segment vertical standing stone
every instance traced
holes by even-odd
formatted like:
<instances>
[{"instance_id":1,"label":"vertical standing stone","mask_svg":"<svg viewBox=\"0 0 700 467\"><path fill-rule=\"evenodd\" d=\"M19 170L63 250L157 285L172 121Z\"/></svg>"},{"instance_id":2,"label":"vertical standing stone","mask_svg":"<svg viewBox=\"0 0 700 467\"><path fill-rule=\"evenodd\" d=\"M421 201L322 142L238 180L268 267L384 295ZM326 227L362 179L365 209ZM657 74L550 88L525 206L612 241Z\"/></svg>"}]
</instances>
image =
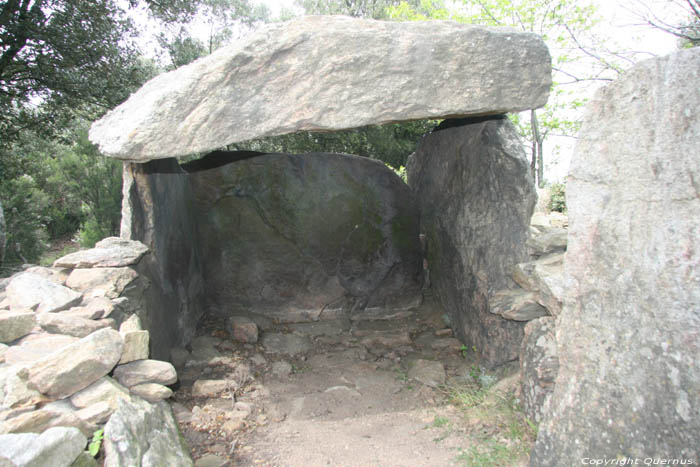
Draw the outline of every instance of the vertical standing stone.
<instances>
[{"instance_id":1,"label":"vertical standing stone","mask_svg":"<svg viewBox=\"0 0 700 467\"><path fill-rule=\"evenodd\" d=\"M536 197L530 168L520 140L512 124L503 116L487 119L447 120L435 131L423 138L408 168L408 179L419 200L422 232L426 234L428 260L432 285L437 297L450 316L457 336L479 352L489 366L517 360L525 323L508 320L489 312L489 299L497 291L515 286L509 276L512 267L528 258L526 245L531 217Z\"/></svg>"},{"instance_id":2,"label":"vertical standing stone","mask_svg":"<svg viewBox=\"0 0 700 467\"><path fill-rule=\"evenodd\" d=\"M700 462L700 198L700 49L691 49L639 63L617 81L599 91L589 105L570 170L567 194L570 225L565 270L567 285L564 305L557 327L560 368L550 406L541 425L531 460L533 466L581 465L583 459L642 459L683 461L687 464Z\"/></svg>"}]
</instances>

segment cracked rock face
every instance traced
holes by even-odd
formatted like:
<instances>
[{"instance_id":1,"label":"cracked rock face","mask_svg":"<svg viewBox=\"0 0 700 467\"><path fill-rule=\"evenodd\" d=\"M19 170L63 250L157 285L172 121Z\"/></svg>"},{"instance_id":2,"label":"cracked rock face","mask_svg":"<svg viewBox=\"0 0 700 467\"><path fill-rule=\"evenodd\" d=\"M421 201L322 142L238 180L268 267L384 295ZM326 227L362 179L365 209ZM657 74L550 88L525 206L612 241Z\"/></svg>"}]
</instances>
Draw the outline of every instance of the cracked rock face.
<instances>
[{"instance_id":1,"label":"cracked rock face","mask_svg":"<svg viewBox=\"0 0 700 467\"><path fill-rule=\"evenodd\" d=\"M209 306L227 315L242 310L258 312L288 322L322 319L340 311L363 311L378 307L403 308L413 305L420 299L421 275L421 253L418 235L418 218L412 192L393 172L377 161L355 156L316 153L301 155L267 154L221 164L240 157L240 153L218 153L186 166L197 206L196 216L205 263L204 278Z\"/></svg>"}]
</instances>

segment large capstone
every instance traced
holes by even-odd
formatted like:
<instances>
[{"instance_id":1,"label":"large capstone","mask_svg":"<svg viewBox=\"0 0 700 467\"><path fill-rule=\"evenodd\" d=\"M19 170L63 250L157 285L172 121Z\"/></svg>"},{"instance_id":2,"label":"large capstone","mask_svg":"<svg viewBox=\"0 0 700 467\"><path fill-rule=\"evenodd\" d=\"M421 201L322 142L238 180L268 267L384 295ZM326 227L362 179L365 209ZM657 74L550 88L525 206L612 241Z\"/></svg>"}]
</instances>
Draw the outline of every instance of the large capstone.
<instances>
[{"instance_id":1,"label":"large capstone","mask_svg":"<svg viewBox=\"0 0 700 467\"><path fill-rule=\"evenodd\" d=\"M235 142L305 130L331 131L373 124L429 118L497 114L540 107L546 103L551 83L550 57L546 46L539 36L506 28L491 28L440 21L400 23L338 17L317 16L264 26L245 41L222 49L189 65L154 78L128 100L92 126L89 136L105 155L139 162L214 150Z\"/></svg>"},{"instance_id":2,"label":"large capstone","mask_svg":"<svg viewBox=\"0 0 700 467\"><path fill-rule=\"evenodd\" d=\"M691 49L639 63L615 82L599 91L589 105L571 165L567 193L570 224L565 269L567 284L563 309L557 325L557 339L560 367L548 413L544 414L531 460L533 466L579 465L583 459L647 459L656 462L696 464L700 461L700 204L700 49Z\"/></svg>"},{"instance_id":3,"label":"large capstone","mask_svg":"<svg viewBox=\"0 0 700 467\"><path fill-rule=\"evenodd\" d=\"M380 162L357 156L315 153L300 155L217 152L185 166L196 202L196 217L201 251L205 259L204 276L207 303L210 309L229 315L249 311L260 313L282 321L305 321L336 317L338 312L348 311L358 312L380 308L408 308L420 302L422 262L418 228L418 213L411 190L396 174Z\"/></svg>"},{"instance_id":4,"label":"large capstone","mask_svg":"<svg viewBox=\"0 0 700 467\"><path fill-rule=\"evenodd\" d=\"M529 165L520 140L513 125L504 117L484 119L448 120L422 140L408 167L408 180L416 195L420 206L421 228L427 239L427 256L431 283L438 299L448 313L457 336L482 356L484 363L493 366L518 359L524 323L505 319L489 311L489 301L498 291L514 287L510 274L512 266L528 258L526 243L536 195Z\"/></svg>"}]
</instances>

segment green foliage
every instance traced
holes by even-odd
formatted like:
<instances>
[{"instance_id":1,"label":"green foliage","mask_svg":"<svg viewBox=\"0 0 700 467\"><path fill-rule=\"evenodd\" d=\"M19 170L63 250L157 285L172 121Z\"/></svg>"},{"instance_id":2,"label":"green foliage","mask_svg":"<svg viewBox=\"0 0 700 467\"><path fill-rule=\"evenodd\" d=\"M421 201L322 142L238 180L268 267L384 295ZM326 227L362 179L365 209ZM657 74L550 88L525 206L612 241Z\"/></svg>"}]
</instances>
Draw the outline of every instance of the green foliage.
<instances>
[{"instance_id":1,"label":"green foliage","mask_svg":"<svg viewBox=\"0 0 700 467\"><path fill-rule=\"evenodd\" d=\"M398 6L401 3L397 0L297 0L295 4L303 8L306 14L323 15L343 15L347 16L377 19L383 20L389 18L388 13L390 8ZM412 0L409 4L413 7L417 7L419 3L418 0Z\"/></svg>"},{"instance_id":2,"label":"green foliage","mask_svg":"<svg viewBox=\"0 0 700 467\"><path fill-rule=\"evenodd\" d=\"M547 207L550 211L555 211L563 213L567 212L566 202L565 185L561 183L556 183L551 185L550 186L550 198Z\"/></svg>"},{"instance_id":3,"label":"green foliage","mask_svg":"<svg viewBox=\"0 0 700 467\"><path fill-rule=\"evenodd\" d=\"M527 141L532 153L532 166L536 173L539 186L543 185L543 145L549 136L575 136L580 126L581 110L586 101L579 97L591 83L611 80L617 77L625 65L629 65L633 60L629 55L611 51L610 46L611 41L598 38L596 28L601 19L594 6L584 4L576 0L462 0L454 4L441 0L422 0L418 6L403 2L386 8L388 15L392 20L419 21L431 19L448 19L464 23L494 26L507 26L541 35L552 53L553 85L549 100L545 108L530 112L526 117L513 115L512 119L521 134Z\"/></svg>"},{"instance_id":4,"label":"green foliage","mask_svg":"<svg viewBox=\"0 0 700 467\"><path fill-rule=\"evenodd\" d=\"M88 451L91 456L96 457L99 452L104 436L104 429L102 428L97 430L93 433L93 437L88 446Z\"/></svg>"},{"instance_id":5,"label":"green foliage","mask_svg":"<svg viewBox=\"0 0 700 467\"><path fill-rule=\"evenodd\" d=\"M229 145L228 150L249 150L270 153L278 152L283 153L329 152L350 154L362 156L380 160L397 170L406 165L407 158L415 149L417 144L422 136L434 128L436 122L432 120L425 120L398 124L374 125L330 133L317 133L307 132L271 137Z\"/></svg>"}]
</instances>

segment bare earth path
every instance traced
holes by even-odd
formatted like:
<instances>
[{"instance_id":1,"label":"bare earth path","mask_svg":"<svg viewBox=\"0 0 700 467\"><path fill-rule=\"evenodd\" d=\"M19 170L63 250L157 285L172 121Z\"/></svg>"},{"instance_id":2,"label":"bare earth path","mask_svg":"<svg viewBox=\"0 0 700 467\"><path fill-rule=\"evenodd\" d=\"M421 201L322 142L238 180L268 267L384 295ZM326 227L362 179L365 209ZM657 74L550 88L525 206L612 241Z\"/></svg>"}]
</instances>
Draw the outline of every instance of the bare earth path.
<instances>
[{"instance_id":1,"label":"bare earth path","mask_svg":"<svg viewBox=\"0 0 700 467\"><path fill-rule=\"evenodd\" d=\"M244 345L232 342L215 319L205 323L186 363L179 371L181 384L174 397L174 409L184 435L190 444L197 466L432 466L481 465L524 465L531 436L516 412L504 415L503 406L513 385L514 376L499 383L504 395L494 399L492 413L484 409L488 404L487 391L478 384L479 378L494 382L497 375L480 374L479 366L445 328L441 310L429 303L416 310L387 316L366 316L359 320L335 320L306 324L276 325L264 322L261 343ZM507 457L495 458L489 445L494 443L510 450ZM508 433L517 425L522 433ZM513 373L513 366L499 372Z\"/></svg>"}]
</instances>

